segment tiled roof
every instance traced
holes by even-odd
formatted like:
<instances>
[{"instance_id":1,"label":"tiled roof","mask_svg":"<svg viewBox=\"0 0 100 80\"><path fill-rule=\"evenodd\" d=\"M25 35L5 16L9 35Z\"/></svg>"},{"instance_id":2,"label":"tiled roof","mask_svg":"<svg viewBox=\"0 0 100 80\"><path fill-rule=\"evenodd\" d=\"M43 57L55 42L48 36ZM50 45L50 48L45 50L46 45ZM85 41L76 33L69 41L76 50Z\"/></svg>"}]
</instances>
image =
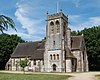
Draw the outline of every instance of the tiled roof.
<instances>
[{"instance_id":1,"label":"tiled roof","mask_svg":"<svg viewBox=\"0 0 100 80\"><path fill-rule=\"evenodd\" d=\"M83 38L83 36L71 36L71 50L74 50L82 48L81 47L82 42Z\"/></svg>"},{"instance_id":2,"label":"tiled roof","mask_svg":"<svg viewBox=\"0 0 100 80\"><path fill-rule=\"evenodd\" d=\"M39 41L35 42L30 42L22 43L18 44L15 50L11 56L12 58L16 58L15 57L17 58L24 57L30 57L32 59L43 59L44 52L45 46L45 42L43 41Z\"/></svg>"},{"instance_id":3,"label":"tiled roof","mask_svg":"<svg viewBox=\"0 0 100 80\"><path fill-rule=\"evenodd\" d=\"M15 50L11 56L13 58L29 57L31 59L44 59L45 44L45 41L38 41L34 42L30 42L22 43L18 44ZM71 50L75 50L80 49L80 48L82 44L83 36L71 36ZM68 58L69 57L73 57L74 59L74 57L71 52L70 49L67 49L67 53L69 53L65 56Z\"/></svg>"}]
</instances>

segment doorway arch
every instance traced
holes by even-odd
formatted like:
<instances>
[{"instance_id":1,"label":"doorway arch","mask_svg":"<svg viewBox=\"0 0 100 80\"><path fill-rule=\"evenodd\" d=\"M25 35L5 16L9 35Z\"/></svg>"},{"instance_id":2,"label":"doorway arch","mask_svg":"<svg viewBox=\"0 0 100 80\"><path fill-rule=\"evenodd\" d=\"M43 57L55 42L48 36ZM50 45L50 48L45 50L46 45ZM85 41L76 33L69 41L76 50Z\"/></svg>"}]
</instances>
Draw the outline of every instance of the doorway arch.
<instances>
[{"instance_id":1,"label":"doorway arch","mask_svg":"<svg viewBox=\"0 0 100 80\"><path fill-rule=\"evenodd\" d=\"M53 71L56 71L56 66L57 68L56 64L53 64Z\"/></svg>"}]
</instances>

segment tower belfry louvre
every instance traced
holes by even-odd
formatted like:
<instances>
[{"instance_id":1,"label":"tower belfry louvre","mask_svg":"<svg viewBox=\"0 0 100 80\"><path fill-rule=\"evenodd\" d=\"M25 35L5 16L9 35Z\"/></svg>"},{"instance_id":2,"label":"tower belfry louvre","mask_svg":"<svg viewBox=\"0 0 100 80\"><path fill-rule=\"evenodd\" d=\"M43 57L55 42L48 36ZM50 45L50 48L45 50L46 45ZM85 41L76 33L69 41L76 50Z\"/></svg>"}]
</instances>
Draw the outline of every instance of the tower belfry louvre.
<instances>
[{"instance_id":1,"label":"tower belfry louvre","mask_svg":"<svg viewBox=\"0 0 100 80\"><path fill-rule=\"evenodd\" d=\"M6 69L11 70L21 70L21 67L19 66L15 66L19 64L16 63L16 61L20 61L20 60L26 57L29 59L30 64L31 65L26 67L26 70L38 71L45 72L81 72L88 71L88 62L87 57L86 48L84 40L84 36L71 36L71 30L68 25L68 16L66 16L61 10L61 12L53 14L47 14L47 18L46 35L46 40L44 41L29 42L23 43L18 44L15 50L12 54L11 57L8 62L6 66ZM8 64L10 65L8 68Z\"/></svg>"}]
</instances>

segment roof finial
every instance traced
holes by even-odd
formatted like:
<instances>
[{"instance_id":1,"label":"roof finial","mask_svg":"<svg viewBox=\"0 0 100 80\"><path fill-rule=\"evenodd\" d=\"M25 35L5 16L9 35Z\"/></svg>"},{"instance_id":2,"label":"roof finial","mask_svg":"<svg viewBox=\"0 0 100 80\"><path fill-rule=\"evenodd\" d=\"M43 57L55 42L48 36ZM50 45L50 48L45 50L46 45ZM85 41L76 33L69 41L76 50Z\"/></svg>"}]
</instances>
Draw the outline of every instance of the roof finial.
<instances>
[{"instance_id":1,"label":"roof finial","mask_svg":"<svg viewBox=\"0 0 100 80\"><path fill-rule=\"evenodd\" d=\"M62 9L60 9L60 12L62 12Z\"/></svg>"}]
</instances>

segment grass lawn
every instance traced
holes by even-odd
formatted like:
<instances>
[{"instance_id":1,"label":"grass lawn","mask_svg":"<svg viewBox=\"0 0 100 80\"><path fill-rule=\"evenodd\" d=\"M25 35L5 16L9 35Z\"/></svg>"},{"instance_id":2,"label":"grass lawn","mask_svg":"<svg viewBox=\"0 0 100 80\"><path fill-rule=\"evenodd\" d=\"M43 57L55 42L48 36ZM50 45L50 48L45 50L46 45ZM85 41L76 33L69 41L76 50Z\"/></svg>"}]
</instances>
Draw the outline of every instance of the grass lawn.
<instances>
[{"instance_id":1,"label":"grass lawn","mask_svg":"<svg viewBox=\"0 0 100 80\"><path fill-rule=\"evenodd\" d=\"M68 77L70 76L63 75L59 75L45 74L20 74L6 73L0 73L0 80L68 80Z\"/></svg>"},{"instance_id":2,"label":"grass lawn","mask_svg":"<svg viewBox=\"0 0 100 80\"><path fill-rule=\"evenodd\" d=\"M100 75L96 75L97 80L100 80Z\"/></svg>"}]
</instances>

